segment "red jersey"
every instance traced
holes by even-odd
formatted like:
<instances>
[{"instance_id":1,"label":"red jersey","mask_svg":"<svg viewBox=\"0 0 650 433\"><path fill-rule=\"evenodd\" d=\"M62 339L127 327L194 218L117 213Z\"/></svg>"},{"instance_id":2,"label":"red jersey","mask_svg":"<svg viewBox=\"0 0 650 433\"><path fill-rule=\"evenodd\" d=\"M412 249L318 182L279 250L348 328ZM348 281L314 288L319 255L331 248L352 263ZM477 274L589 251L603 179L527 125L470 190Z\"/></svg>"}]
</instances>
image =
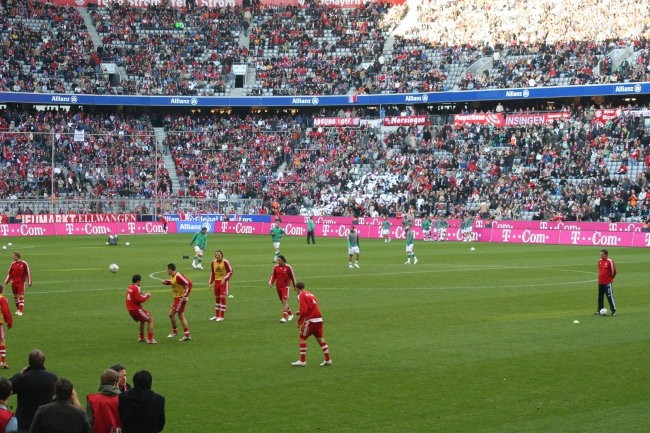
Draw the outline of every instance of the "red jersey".
<instances>
[{"instance_id":1,"label":"red jersey","mask_svg":"<svg viewBox=\"0 0 650 433\"><path fill-rule=\"evenodd\" d=\"M108 433L118 431L120 427L119 410L119 399L118 395L106 395L99 393L86 395L87 401L92 410L93 420L92 433Z\"/></svg>"},{"instance_id":2,"label":"red jersey","mask_svg":"<svg viewBox=\"0 0 650 433\"><path fill-rule=\"evenodd\" d=\"M13 326L13 319L9 305L7 300L4 295L0 295L0 308L2 315L2 322L0 325L6 324L9 329Z\"/></svg>"},{"instance_id":3,"label":"red jersey","mask_svg":"<svg viewBox=\"0 0 650 433\"><path fill-rule=\"evenodd\" d=\"M146 301L150 298L150 294L142 294L139 285L133 284L128 287L126 295L126 307L128 311L137 311L142 308L142 303Z\"/></svg>"},{"instance_id":4,"label":"red jersey","mask_svg":"<svg viewBox=\"0 0 650 433\"><path fill-rule=\"evenodd\" d=\"M25 283L26 281L29 286L33 285L30 270L27 262L21 260L12 262L10 266L7 276L5 280L5 284L11 282L17 284Z\"/></svg>"},{"instance_id":5,"label":"red jersey","mask_svg":"<svg viewBox=\"0 0 650 433\"><path fill-rule=\"evenodd\" d=\"M299 308L299 313L298 326L305 322L312 322L310 323L322 322L322 317L321 313L319 309L318 302L316 298L310 291L303 290L298 294Z\"/></svg>"},{"instance_id":6,"label":"red jersey","mask_svg":"<svg viewBox=\"0 0 650 433\"><path fill-rule=\"evenodd\" d=\"M611 284L616 276L617 271L614 263L611 258L607 258L598 260L598 284Z\"/></svg>"},{"instance_id":7,"label":"red jersey","mask_svg":"<svg viewBox=\"0 0 650 433\"><path fill-rule=\"evenodd\" d=\"M269 285L276 284L276 288L284 288L289 287L293 284L295 288L296 279L293 270L291 266L286 263L282 265L275 265L269 280Z\"/></svg>"}]
</instances>

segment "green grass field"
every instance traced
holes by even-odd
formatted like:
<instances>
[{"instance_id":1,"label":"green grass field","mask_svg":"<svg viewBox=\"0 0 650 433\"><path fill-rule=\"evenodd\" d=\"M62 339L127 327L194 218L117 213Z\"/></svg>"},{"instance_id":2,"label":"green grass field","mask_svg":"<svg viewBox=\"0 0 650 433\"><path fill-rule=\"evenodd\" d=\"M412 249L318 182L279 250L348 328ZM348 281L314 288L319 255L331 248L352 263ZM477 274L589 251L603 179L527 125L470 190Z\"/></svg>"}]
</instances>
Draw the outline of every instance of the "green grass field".
<instances>
[{"instance_id":1,"label":"green grass field","mask_svg":"<svg viewBox=\"0 0 650 433\"><path fill-rule=\"evenodd\" d=\"M209 239L208 258L219 247L235 268L225 323L211 322L215 297L207 290L208 270L194 270L182 256L191 252L188 235L122 237L118 247L104 246L104 237L5 238L2 244L13 243L2 255L8 268L12 249L20 250L32 269L34 286L27 290L25 317L15 317L15 327L8 332L8 377L25 366L29 350L40 347L47 355L47 368L73 381L80 397L97 390L101 371L117 362L127 365L129 378L139 369L149 369L154 376L154 390L167 397L167 432L613 432L647 432L650 421L647 365L650 322L648 275L649 249L610 249L619 270L615 291L619 314L616 318L592 316L596 308L596 266L599 248L490 244L475 244L476 252L463 243L416 243L418 265L405 265L404 243L363 240L361 269L348 270L345 242L341 239L318 239L318 245L308 247L302 238L285 238L281 251L301 279L319 299L334 363L330 368L318 367L323 356L315 340L309 340L308 366L296 369L289 365L299 357L295 324L280 324L281 305L274 290L266 285L272 266L272 247L269 237L212 235ZM171 290L159 283L171 261L195 283L186 313L194 339L189 344L167 339ZM143 274L142 288L153 296L146 306L155 317L157 346L137 344L137 324L130 319L124 307L124 294L133 273ZM116 262L120 272L111 275L108 264Z\"/></svg>"}]
</instances>

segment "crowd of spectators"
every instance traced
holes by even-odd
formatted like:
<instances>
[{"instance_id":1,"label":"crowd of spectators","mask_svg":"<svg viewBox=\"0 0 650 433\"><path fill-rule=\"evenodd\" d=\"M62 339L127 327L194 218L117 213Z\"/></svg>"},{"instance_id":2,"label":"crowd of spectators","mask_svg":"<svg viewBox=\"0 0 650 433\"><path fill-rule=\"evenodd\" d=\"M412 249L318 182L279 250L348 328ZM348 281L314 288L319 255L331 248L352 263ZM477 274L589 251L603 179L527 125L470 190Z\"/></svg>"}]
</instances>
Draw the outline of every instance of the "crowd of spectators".
<instances>
[{"instance_id":1,"label":"crowd of spectators","mask_svg":"<svg viewBox=\"0 0 650 433\"><path fill-rule=\"evenodd\" d=\"M145 116L109 114L91 114L80 110L73 112L52 110L42 111L26 111L15 109L4 109L0 117L0 163L4 169L0 171L0 198L16 200L28 198L79 199L80 206L94 206L119 211L120 199L125 197L146 199L157 196L171 196L171 179L161 159L157 156L160 152L150 120ZM86 209L82 207L79 211L100 209Z\"/></svg>"},{"instance_id":2,"label":"crowd of spectators","mask_svg":"<svg viewBox=\"0 0 650 433\"><path fill-rule=\"evenodd\" d=\"M650 80L650 11L645 0L580 0L566 4L550 1L529 2L522 0L491 1L447 0L413 1L399 6L370 1L356 8L333 10L312 0L305 1L300 7L288 5L269 7L256 3L245 8L239 5L216 9L194 6L184 10L156 4L145 8L109 3L105 7L89 6L89 13L103 45L94 47L81 15L75 8L51 5L34 0L23 2L8 0L1 18L0 90L20 92L224 96L231 93L234 77L231 66L237 63L256 67L255 81L245 85L244 95L314 95L394 93L567 85ZM101 59L126 69L126 76L110 79L100 68Z\"/></svg>"}]
</instances>

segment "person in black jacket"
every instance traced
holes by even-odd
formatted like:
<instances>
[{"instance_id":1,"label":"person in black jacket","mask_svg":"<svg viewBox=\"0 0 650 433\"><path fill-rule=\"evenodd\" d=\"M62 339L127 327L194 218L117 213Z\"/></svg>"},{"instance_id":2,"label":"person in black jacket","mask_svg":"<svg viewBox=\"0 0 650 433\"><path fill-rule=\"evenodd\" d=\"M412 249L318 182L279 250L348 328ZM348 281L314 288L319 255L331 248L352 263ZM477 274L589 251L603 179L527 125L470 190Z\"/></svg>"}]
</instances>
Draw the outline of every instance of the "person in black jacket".
<instances>
[{"instance_id":1,"label":"person in black jacket","mask_svg":"<svg viewBox=\"0 0 650 433\"><path fill-rule=\"evenodd\" d=\"M119 412L121 423L122 433L158 433L163 430L165 423L165 398L151 390L152 382L152 374L144 369L135 373L133 377L133 388L119 395Z\"/></svg>"},{"instance_id":2,"label":"person in black jacket","mask_svg":"<svg viewBox=\"0 0 650 433\"><path fill-rule=\"evenodd\" d=\"M34 417L29 433L91 433L90 425L84 412L76 399L73 384L67 379L61 378L56 381L54 389L54 397L52 402L39 407Z\"/></svg>"},{"instance_id":3,"label":"person in black jacket","mask_svg":"<svg viewBox=\"0 0 650 433\"><path fill-rule=\"evenodd\" d=\"M54 391L54 387L57 377L54 373L45 370L45 355L41 350L35 349L30 352L28 359L29 366L11 378L13 391L17 396L17 406L16 415L18 422L19 433L28 432L35 414L38 408L43 405L51 402Z\"/></svg>"}]
</instances>

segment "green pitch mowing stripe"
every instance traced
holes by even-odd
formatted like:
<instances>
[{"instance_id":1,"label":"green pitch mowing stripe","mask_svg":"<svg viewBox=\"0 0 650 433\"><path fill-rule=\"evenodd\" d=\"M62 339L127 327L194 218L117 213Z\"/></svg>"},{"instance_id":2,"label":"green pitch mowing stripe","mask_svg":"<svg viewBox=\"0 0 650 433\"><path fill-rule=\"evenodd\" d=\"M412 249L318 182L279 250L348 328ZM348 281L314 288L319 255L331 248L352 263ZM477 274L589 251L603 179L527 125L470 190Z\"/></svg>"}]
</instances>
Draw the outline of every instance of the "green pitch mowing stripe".
<instances>
[{"instance_id":1,"label":"green pitch mowing stripe","mask_svg":"<svg viewBox=\"0 0 650 433\"><path fill-rule=\"evenodd\" d=\"M650 252L645 249L610 249L619 271L614 287L620 314L615 318L596 316L596 264L599 248L560 246L415 242L418 265L405 265L404 243L362 239L360 269L348 269L345 239L319 238L316 245L307 245L304 238L284 237L281 250L299 277L318 298L325 318L325 336L331 348L334 366L321 368L322 353L315 340L309 340L307 367L294 369L289 364L299 358L295 323L280 324L281 306L275 290L268 287L273 249L270 238L210 234L203 271L191 268L190 235L123 236L118 246L104 246L104 237L14 238L4 257L8 267L13 249L22 251L33 272L34 286L27 289L25 314L7 334L9 370L4 375L11 376L26 364L28 351L36 347L46 351L48 368L73 381L80 396L97 391L101 371L117 362L125 364L130 378L138 369L150 369L154 378L153 389L167 397L167 432L416 432L645 432L649 423L646 376L650 301L646 278ZM160 283L171 261L195 283L186 312L193 336L188 344L168 339L171 290ZM145 306L154 314L157 346L137 344L137 324L125 313L124 293L134 272L143 275L142 290L153 294ZM207 286L210 260L215 249L222 249L234 268L225 323L208 321L214 312L214 298ZM107 270L113 262L121 268L115 275ZM289 303L297 308L293 294Z\"/></svg>"}]
</instances>

